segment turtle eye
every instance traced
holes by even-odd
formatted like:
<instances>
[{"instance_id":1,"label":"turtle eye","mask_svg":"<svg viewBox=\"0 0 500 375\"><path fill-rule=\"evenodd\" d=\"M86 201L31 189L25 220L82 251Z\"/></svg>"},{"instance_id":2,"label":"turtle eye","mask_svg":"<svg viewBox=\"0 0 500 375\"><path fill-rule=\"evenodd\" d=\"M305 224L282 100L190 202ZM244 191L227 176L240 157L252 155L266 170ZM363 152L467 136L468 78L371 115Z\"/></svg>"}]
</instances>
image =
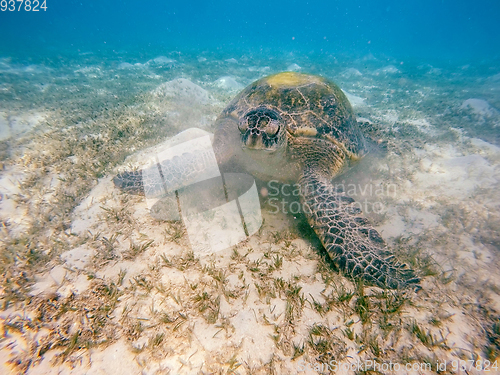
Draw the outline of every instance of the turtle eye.
<instances>
[{"instance_id":1,"label":"turtle eye","mask_svg":"<svg viewBox=\"0 0 500 375\"><path fill-rule=\"evenodd\" d=\"M270 120L264 130L267 135L271 137L275 136L278 132L280 128L279 122L275 120Z\"/></svg>"}]
</instances>

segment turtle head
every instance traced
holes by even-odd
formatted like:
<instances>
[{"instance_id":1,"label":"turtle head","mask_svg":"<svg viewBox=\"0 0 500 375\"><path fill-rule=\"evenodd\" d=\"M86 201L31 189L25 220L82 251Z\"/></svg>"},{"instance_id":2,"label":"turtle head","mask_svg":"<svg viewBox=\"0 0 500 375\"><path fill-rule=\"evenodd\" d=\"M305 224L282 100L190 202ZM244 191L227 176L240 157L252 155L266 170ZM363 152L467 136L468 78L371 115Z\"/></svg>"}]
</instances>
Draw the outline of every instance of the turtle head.
<instances>
[{"instance_id":1,"label":"turtle head","mask_svg":"<svg viewBox=\"0 0 500 375\"><path fill-rule=\"evenodd\" d=\"M241 134L241 138L242 148L256 151L260 150L272 153L285 147L286 141L286 133L285 124L278 111L272 108L265 106L259 106L248 111L239 119L238 128Z\"/></svg>"}]
</instances>

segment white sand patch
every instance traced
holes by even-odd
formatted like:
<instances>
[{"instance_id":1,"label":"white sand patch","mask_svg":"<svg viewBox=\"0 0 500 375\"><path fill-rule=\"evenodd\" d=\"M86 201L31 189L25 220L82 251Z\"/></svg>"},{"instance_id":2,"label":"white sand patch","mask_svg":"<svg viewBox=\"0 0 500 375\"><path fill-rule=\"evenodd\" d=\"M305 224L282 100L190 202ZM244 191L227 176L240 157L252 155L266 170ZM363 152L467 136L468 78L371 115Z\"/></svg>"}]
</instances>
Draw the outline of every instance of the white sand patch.
<instances>
[{"instance_id":1,"label":"white sand patch","mask_svg":"<svg viewBox=\"0 0 500 375\"><path fill-rule=\"evenodd\" d=\"M229 58L231 59L226 59L225 62L232 64L236 64L239 62L234 58Z\"/></svg>"},{"instance_id":2,"label":"white sand patch","mask_svg":"<svg viewBox=\"0 0 500 375\"><path fill-rule=\"evenodd\" d=\"M500 155L500 147L497 146L477 138L471 138L470 141L473 145L479 148L483 151L490 155Z\"/></svg>"},{"instance_id":3,"label":"white sand patch","mask_svg":"<svg viewBox=\"0 0 500 375\"><path fill-rule=\"evenodd\" d=\"M49 84L44 83L41 83L33 85L41 91L39 92L45 93L49 88L53 87L53 84L49 83ZM0 90L1 92L1 88Z\"/></svg>"},{"instance_id":4,"label":"white sand patch","mask_svg":"<svg viewBox=\"0 0 500 375\"><path fill-rule=\"evenodd\" d=\"M492 253L482 244L475 242L471 236L467 235L460 235L460 246L456 253L458 257L460 263L466 263L470 266L476 269L485 269L486 267L493 259ZM493 275L485 274L478 274L484 280L486 280Z\"/></svg>"},{"instance_id":5,"label":"white sand patch","mask_svg":"<svg viewBox=\"0 0 500 375\"><path fill-rule=\"evenodd\" d=\"M2 140L10 138L11 134L11 128L10 123L7 119L7 117L6 113L2 112L0 112L0 140Z\"/></svg>"},{"instance_id":6,"label":"white sand patch","mask_svg":"<svg viewBox=\"0 0 500 375\"><path fill-rule=\"evenodd\" d=\"M130 351L130 346L126 340L122 339L111 345L103 350L101 349L91 351L91 367L87 370L86 374L93 375L107 375L111 374L132 375L136 375L141 373L141 369L135 359L136 355Z\"/></svg>"},{"instance_id":7,"label":"white sand patch","mask_svg":"<svg viewBox=\"0 0 500 375\"><path fill-rule=\"evenodd\" d=\"M342 76L347 78L356 77L360 77L363 75L358 69L352 68L348 68L341 73Z\"/></svg>"},{"instance_id":8,"label":"white sand patch","mask_svg":"<svg viewBox=\"0 0 500 375\"><path fill-rule=\"evenodd\" d=\"M0 110L0 141L3 140L26 133L41 123L46 119L47 115L42 112L28 112L16 115L8 113Z\"/></svg>"},{"instance_id":9,"label":"white sand patch","mask_svg":"<svg viewBox=\"0 0 500 375\"><path fill-rule=\"evenodd\" d=\"M101 179L100 181L92 190L89 194L75 209L73 213L74 220L72 222L71 228L72 232L82 235L86 233L90 230L94 230L96 224L102 214L102 205L107 202L109 196L109 192L113 190L114 187L111 176Z\"/></svg>"},{"instance_id":10,"label":"white sand patch","mask_svg":"<svg viewBox=\"0 0 500 375\"><path fill-rule=\"evenodd\" d=\"M88 67L83 67L74 71L75 74L80 74L84 75L89 78L99 78L103 76L103 73L101 68L97 66L86 66Z\"/></svg>"},{"instance_id":11,"label":"white sand patch","mask_svg":"<svg viewBox=\"0 0 500 375\"><path fill-rule=\"evenodd\" d=\"M160 85L155 89L151 91L151 98L147 100L151 110L160 115L158 126L167 126L173 130L181 131L193 127L208 129L219 113L222 105L215 99L203 88L184 78L179 78L164 83Z\"/></svg>"},{"instance_id":12,"label":"white sand patch","mask_svg":"<svg viewBox=\"0 0 500 375\"><path fill-rule=\"evenodd\" d=\"M473 155L457 156L457 152L453 147L441 148L437 148L434 146L427 146L426 149L430 153L419 162L421 166L420 171L415 174L415 183L419 191L421 191L424 200L430 197L446 197L460 199L468 198L477 187L485 188L492 187L497 181L494 177L497 173L497 167L489 163L486 159L479 155Z\"/></svg>"},{"instance_id":13,"label":"white sand patch","mask_svg":"<svg viewBox=\"0 0 500 375\"><path fill-rule=\"evenodd\" d=\"M50 270L49 272L39 275L35 276L36 283L32 286L30 291L30 295L34 296L39 295L49 295L55 293L63 284L67 278L68 272L63 266L59 265Z\"/></svg>"},{"instance_id":14,"label":"white sand patch","mask_svg":"<svg viewBox=\"0 0 500 375\"><path fill-rule=\"evenodd\" d=\"M166 285L177 286L181 286L186 284L186 282L190 284L195 284L199 278L199 275L193 273L189 273L183 272L174 268L170 268L162 270L161 282ZM231 286L234 287L235 285Z\"/></svg>"},{"instance_id":15,"label":"white sand patch","mask_svg":"<svg viewBox=\"0 0 500 375\"><path fill-rule=\"evenodd\" d=\"M298 71L302 70L302 66L301 68L298 64L295 63L291 63L293 64L288 65L286 69L288 71Z\"/></svg>"},{"instance_id":16,"label":"white sand patch","mask_svg":"<svg viewBox=\"0 0 500 375\"><path fill-rule=\"evenodd\" d=\"M264 325L258 320L257 316L261 316L254 309L248 308L241 311L230 320L235 329L235 333L233 339L241 348L242 358L248 362L251 366L262 365L270 360L273 355L272 351L268 349L273 347L274 343L271 337L274 331L272 327Z\"/></svg>"},{"instance_id":17,"label":"white sand patch","mask_svg":"<svg viewBox=\"0 0 500 375\"><path fill-rule=\"evenodd\" d=\"M5 94L11 91L12 87L12 85L7 83L0 83L0 93L1 93Z\"/></svg>"},{"instance_id":18,"label":"white sand patch","mask_svg":"<svg viewBox=\"0 0 500 375\"><path fill-rule=\"evenodd\" d=\"M99 270L96 272L96 276L103 279L105 278L112 279L116 280L121 272L125 271L126 273L122 283L125 285L129 285L134 278L144 272L149 267L147 262L122 261L118 262L115 261Z\"/></svg>"},{"instance_id":19,"label":"white sand patch","mask_svg":"<svg viewBox=\"0 0 500 375\"><path fill-rule=\"evenodd\" d=\"M403 234L406 230L406 226L402 216L397 213L394 208L388 208L387 213L389 219L385 221L383 225L379 226L376 228L384 238L390 238L397 237Z\"/></svg>"},{"instance_id":20,"label":"white sand patch","mask_svg":"<svg viewBox=\"0 0 500 375\"><path fill-rule=\"evenodd\" d=\"M97 278L115 280L119 278L120 273L125 273L122 283L124 285L130 285L135 277L147 271L153 260L157 260L163 255L167 257L180 256L185 249L174 243L169 243L163 244L164 240L162 233L165 226L165 222L154 222L155 226L149 228L143 223L137 222L144 230L141 234L147 234L149 239L153 240L153 244L157 244L157 246L151 246L144 252L133 260L125 260L121 259L124 252L128 250L131 239L129 238L118 242L115 249L117 259L110 262L96 271L95 274ZM169 285L170 273L172 269L168 268L160 273L159 280L163 281L165 285ZM197 275L184 274L184 282L188 281L195 282ZM173 271L172 279L176 284L181 282L179 274Z\"/></svg>"},{"instance_id":21,"label":"white sand patch","mask_svg":"<svg viewBox=\"0 0 500 375\"><path fill-rule=\"evenodd\" d=\"M0 346L0 373L3 374L9 374L12 372L12 368L8 363L8 362L11 358L12 352L7 350L3 350L2 346Z\"/></svg>"},{"instance_id":22,"label":"white sand patch","mask_svg":"<svg viewBox=\"0 0 500 375\"><path fill-rule=\"evenodd\" d=\"M3 57L1 58L0 59L0 72L4 72L11 68L11 58Z\"/></svg>"},{"instance_id":23,"label":"white sand patch","mask_svg":"<svg viewBox=\"0 0 500 375\"><path fill-rule=\"evenodd\" d=\"M69 298L72 294L77 295L81 294L89 288L91 284L91 281L87 275L83 273L77 276L68 273L65 277L66 282L57 289L57 294L63 298Z\"/></svg>"},{"instance_id":24,"label":"white sand patch","mask_svg":"<svg viewBox=\"0 0 500 375\"><path fill-rule=\"evenodd\" d=\"M68 273L66 269L62 266L61 265L54 267L49 273L49 275L56 284L60 286L65 281L67 273Z\"/></svg>"},{"instance_id":25,"label":"white sand patch","mask_svg":"<svg viewBox=\"0 0 500 375\"><path fill-rule=\"evenodd\" d=\"M238 91L242 89L243 85L236 81L233 77L229 76L224 76L215 81L216 86L228 91Z\"/></svg>"},{"instance_id":26,"label":"white sand patch","mask_svg":"<svg viewBox=\"0 0 500 375\"><path fill-rule=\"evenodd\" d=\"M469 109L474 113L478 115L486 117L490 117L495 116L499 114L499 112L489 104L486 100L474 98L472 98L464 101L460 107L460 109Z\"/></svg>"},{"instance_id":27,"label":"white sand patch","mask_svg":"<svg viewBox=\"0 0 500 375\"><path fill-rule=\"evenodd\" d=\"M474 146L466 148L449 144L441 145L433 144L414 151L417 158L416 170L410 178L401 182L393 197L398 203L388 207L385 212L386 218L382 225L377 227L383 237L387 239L401 236L410 242L422 240L432 245L420 248L422 252L430 254L443 271L458 278L465 278L457 288L470 287L482 284L498 284L497 262L499 257L495 253L495 234L486 234L493 240L480 240L484 230L488 233L489 227L494 228L497 223L498 200L493 195L500 182L500 151L498 147L477 139L473 139L469 142ZM469 145L467 137L463 137L461 145ZM394 173L398 173L398 168L391 165L389 169ZM461 331L450 325L452 332ZM489 291L485 290L484 294L493 295ZM460 340L466 340L465 334ZM471 327L466 327L464 333Z\"/></svg>"},{"instance_id":28,"label":"white sand patch","mask_svg":"<svg viewBox=\"0 0 500 375\"><path fill-rule=\"evenodd\" d=\"M161 358L157 361L151 361L140 356L136 359L142 367L141 374L145 375L168 374L176 374L183 375L199 373L200 369L204 368L207 363L212 363L218 359L226 358L228 354L234 352L234 348L227 348L224 333L219 329L213 329L213 327L206 326L201 320L197 320L194 325L190 335L189 342L184 342L180 345L171 344L169 353ZM202 346L206 339L208 342L206 347ZM220 350L210 350L220 346Z\"/></svg>"},{"instance_id":29,"label":"white sand patch","mask_svg":"<svg viewBox=\"0 0 500 375\"><path fill-rule=\"evenodd\" d=\"M451 321L452 319L451 327L453 327L449 332L447 339L449 346L456 349L460 350L460 349L472 352L474 348L471 344L470 335L477 334L475 329L466 318L461 310L453 307L449 307L448 314L452 314Z\"/></svg>"},{"instance_id":30,"label":"white sand patch","mask_svg":"<svg viewBox=\"0 0 500 375\"><path fill-rule=\"evenodd\" d=\"M432 65L428 64L423 64L416 67L420 70L427 70L425 74L432 75L438 75L442 74L442 69L433 67Z\"/></svg>"},{"instance_id":31,"label":"white sand patch","mask_svg":"<svg viewBox=\"0 0 500 375\"><path fill-rule=\"evenodd\" d=\"M419 130L425 133L431 133L434 127L430 124L428 120L424 118L419 118L421 119L409 119L404 121L407 123L416 126Z\"/></svg>"},{"instance_id":32,"label":"white sand patch","mask_svg":"<svg viewBox=\"0 0 500 375\"><path fill-rule=\"evenodd\" d=\"M70 293L80 294L87 290L90 287L91 283L91 279L85 274L79 274L68 286L68 290L69 288ZM63 291L60 290L57 292L63 295Z\"/></svg>"},{"instance_id":33,"label":"white sand patch","mask_svg":"<svg viewBox=\"0 0 500 375\"><path fill-rule=\"evenodd\" d=\"M6 59L1 59L3 60L0 64L0 73L13 74L19 75L26 74L36 74L45 73L53 70L53 69L46 67L42 65L31 64L26 66L20 65L15 66L15 65L10 64L10 58Z\"/></svg>"},{"instance_id":34,"label":"white sand patch","mask_svg":"<svg viewBox=\"0 0 500 375\"><path fill-rule=\"evenodd\" d=\"M127 62L123 62L119 64L118 63L117 69L122 70L144 69L147 69L147 64L137 63L132 64ZM161 78L161 76L158 76L156 77Z\"/></svg>"},{"instance_id":35,"label":"white sand patch","mask_svg":"<svg viewBox=\"0 0 500 375\"><path fill-rule=\"evenodd\" d=\"M18 168L7 168L0 176L0 219L8 229L13 236L24 235L32 220L27 214L28 209L25 205L19 204L17 201L21 192L20 184L27 176Z\"/></svg>"},{"instance_id":36,"label":"white sand patch","mask_svg":"<svg viewBox=\"0 0 500 375\"><path fill-rule=\"evenodd\" d=\"M167 57L163 56L159 56L155 58L147 61L144 65L148 65L158 67L171 67L175 65L176 61Z\"/></svg>"},{"instance_id":37,"label":"white sand patch","mask_svg":"<svg viewBox=\"0 0 500 375\"><path fill-rule=\"evenodd\" d=\"M442 73L442 69L438 68L431 68L427 73L427 74L434 75L441 75Z\"/></svg>"},{"instance_id":38,"label":"white sand patch","mask_svg":"<svg viewBox=\"0 0 500 375\"><path fill-rule=\"evenodd\" d=\"M173 98L202 105L208 104L210 100L208 92L204 89L185 78L178 78L164 83L159 86L152 92L156 97L163 98Z\"/></svg>"},{"instance_id":39,"label":"white sand patch","mask_svg":"<svg viewBox=\"0 0 500 375\"><path fill-rule=\"evenodd\" d=\"M61 254L61 259L66 262L63 264L70 269L83 270L89 263L93 254L93 250L88 248L85 244L74 249Z\"/></svg>"},{"instance_id":40,"label":"white sand patch","mask_svg":"<svg viewBox=\"0 0 500 375\"><path fill-rule=\"evenodd\" d=\"M409 233L418 234L422 233L425 230L435 227L439 224L439 217L426 210L419 210L410 207L407 211L406 218L410 225L408 225L407 229Z\"/></svg>"},{"instance_id":41,"label":"white sand patch","mask_svg":"<svg viewBox=\"0 0 500 375\"><path fill-rule=\"evenodd\" d=\"M28 341L31 339L29 337L25 337L18 332L14 331L5 336L0 344L0 370L6 369L0 373L5 374L13 374L17 373L13 371L12 366L7 362L14 356L20 354L27 351L29 347ZM9 316L22 316L23 314L18 312Z\"/></svg>"},{"instance_id":42,"label":"white sand patch","mask_svg":"<svg viewBox=\"0 0 500 375\"><path fill-rule=\"evenodd\" d=\"M270 311L266 312L266 317L272 322L276 324L282 324L285 319L285 315L286 311L287 303L284 299L275 298L270 300L269 306L269 310Z\"/></svg>"},{"instance_id":43,"label":"white sand patch","mask_svg":"<svg viewBox=\"0 0 500 375\"><path fill-rule=\"evenodd\" d=\"M148 73L150 74L145 75L149 78L157 80L162 80L163 78L162 76L157 74L152 73ZM137 65L136 63L135 65Z\"/></svg>"},{"instance_id":44,"label":"white sand patch","mask_svg":"<svg viewBox=\"0 0 500 375\"><path fill-rule=\"evenodd\" d=\"M298 275L305 276L310 276L315 274L316 268L316 261L309 261L301 259L301 261L299 262L283 260L283 264L281 269L273 272L273 277L281 278L284 280L289 281L293 280L293 277Z\"/></svg>"},{"instance_id":45,"label":"white sand patch","mask_svg":"<svg viewBox=\"0 0 500 375\"><path fill-rule=\"evenodd\" d=\"M394 74L401 73L399 69L392 65L388 65L388 66L378 69L373 72L374 75L379 76L377 75L388 74Z\"/></svg>"},{"instance_id":46,"label":"white sand patch","mask_svg":"<svg viewBox=\"0 0 500 375\"><path fill-rule=\"evenodd\" d=\"M36 282L33 285L29 293L31 296L50 295L55 294L59 287L50 276L45 275L43 278L39 276L35 277Z\"/></svg>"},{"instance_id":47,"label":"white sand patch","mask_svg":"<svg viewBox=\"0 0 500 375\"><path fill-rule=\"evenodd\" d=\"M308 279L308 282L299 282L298 284L301 288L301 292L310 302L315 301L322 303L325 301L322 293L325 289L325 285L323 281L322 282L321 277L318 273L316 276L316 282L310 282ZM314 318L318 321L318 316Z\"/></svg>"},{"instance_id":48,"label":"white sand patch","mask_svg":"<svg viewBox=\"0 0 500 375\"><path fill-rule=\"evenodd\" d=\"M345 90L342 90L351 104L354 108L365 106L366 106L365 100L367 99L354 95L350 93Z\"/></svg>"},{"instance_id":49,"label":"white sand patch","mask_svg":"<svg viewBox=\"0 0 500 375\"><path fill-rule=\"evenodd\" d=\"M269 66L259 67L254 66L250 66L249 68L248 66L248 71L255 72L259 72L263 74L266 73L270 72L271 68Z\"/></svg>"},{"instance_id":50,"label":"white sand patch","mask_svg":"<svg viewBox=\"0 0 500 375\"><path fill-rule=\"evenodd\" d=\"M389 207L386 212L388 218L383 225L377 227L376 229L380 231L381 235L385 238L394 238L403 235L408 235L412 234L416 235L420 234L426 230L433 228L439 225L439 217L426 210L418 210L412 207L406 207L403 213L398 213L394 207Z\"/></svg>"},{"instance_id":51,"label":"white sand patch","mask_svg":"<svg viewBox=\"0 0 500 375\"><path fill-rule=\"evenodd\" d=\"M13 196L21 193L20 185L26 176L22 171L20 167L16 167L18 168L13 168L2 171L4 172L0 176L0 190L3 196Z\"/></svg>"},{"instance_id":52,"label":"white sand patch","mask_svg":"<svg viewBox=\"0 0 500 375\"><path fill-rule=\"evenodd\" d=\"M500 81L500 73L498 73L494 75L487 78L487 80L497 82L495 81Z\"/></svg>"},{"instance_id":53,"label":"white sand patch","mask_svg":"<svg viewBox=\"0 0 500 375\"><path fill-rule=\"evenodd\" d=\"M374 118L382 121L390 125L390 126L394 126L397 121L398 123L399 119L399 112L398 112L394 110L387 110L385 111L381 111L377 114L372 116ZM394 127L394 130L396 131L399 129L396 127Z\"/></svg>"},{"instance_id":54,"label":"white sand patch","mask_svg":"<svg viewBox=\"0 0 500 375\"><path fill-rule=\"evenodd\" d=\"M368 53L368 54L364 56L359 60L364 61L378 61L378 60L372 53Z\"/></svg>"},{"instance_id":55,"label":"white sand patch","mask_svg":"<svg viewBox=\"0 0 500 375\"><path fill-rule=\"evenodd\" d=\"M357 122L362 123L366 123L373 124L373 123L370 119L363 117L357 117Z\"/></svg>"},{"instance_id":56,"label":"white sand patch","mask_svg":"<svg viewBox=\"0 0 500 375\"><path fill-rule=\"evenodd\" d=\"M214 325L210 325L201 320L198 320L194 328L194 334L205 352L205 353L222 351L229 346L231 346L234 344L229 338L230 333L227 333Z\"/></svg>"},{"instance_id":57,"label":"white sand patch","mask_svg":"<svg viewBox=\"0 0 500 375\"><path fill-rule=\"evenodd\" d=\"M55 365L54 363L56 360L56 351L48 351L42 358L41 362L34 366L30 367L26 374L31 375L51 375L55 374L60 375L87 375L90 365L87 360L82 360L82 366L73 367L68 364L63 364ZM9 374L12 372L5 372L5 374Z\"/></svg>"},{"instance_id":58,"label":"white sand patch","mask_svg":"<svg viewBox=\"0 0 500 375\"><path fill-rule=\"evenodd\" d=\"M123 62L119 64L117 68L120 69L133 69L137 66L134 66L134 65L127 62Z\"/></svg>"}]
</instances>

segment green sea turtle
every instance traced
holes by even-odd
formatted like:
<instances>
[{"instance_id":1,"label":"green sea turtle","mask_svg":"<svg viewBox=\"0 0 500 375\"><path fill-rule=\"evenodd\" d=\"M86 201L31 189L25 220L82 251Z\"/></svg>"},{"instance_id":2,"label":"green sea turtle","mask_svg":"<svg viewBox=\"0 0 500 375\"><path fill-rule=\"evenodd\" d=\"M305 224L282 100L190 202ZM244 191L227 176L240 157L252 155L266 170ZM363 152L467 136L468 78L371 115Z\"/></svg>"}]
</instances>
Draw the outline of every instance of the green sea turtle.
<instances>
[{"instance_id":1,"label":"green sea turtle","mask_svg":"<svg viewBox=\"0 0 500 375\"><path fill-rule=\"evenodd\" d=\"M262 180L276 179L285 182L294 182L300 184L301 200L308 221L320 239L331 258L346 275L355 279L362 279L368 284L386 288L403 288L409 286L417 286L419 279L411 269L397 261L377 231L372 228L352 199L343 192L335 189L330 181L353 161L363 157L366 149L365 139L357 122L351 106L343 92L333 83L321 77L291 72L284 72L258 80L239 93L222 112L216 121L217 128L214 136L213 147L221 172L243 170ZM170 161L160 165L165 174L164 181L143 181L143 171L125 172L115 177L114 184L126 191L154 190L166 182L171 188L176 186L176 179L186 177L201 161L187 156L181 164Z\"/></svg>"}]
</instances>

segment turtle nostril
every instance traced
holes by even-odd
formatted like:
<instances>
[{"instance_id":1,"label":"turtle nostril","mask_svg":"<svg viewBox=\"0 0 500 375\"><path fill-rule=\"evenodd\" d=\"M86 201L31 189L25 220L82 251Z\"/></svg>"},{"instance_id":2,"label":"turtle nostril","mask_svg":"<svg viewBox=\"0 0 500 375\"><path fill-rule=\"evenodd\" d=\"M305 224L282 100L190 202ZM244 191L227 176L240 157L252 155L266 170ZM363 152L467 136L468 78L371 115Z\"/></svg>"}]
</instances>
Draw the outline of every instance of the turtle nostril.
<instances>
[{"instance_id":1,"label":"turtle nostril","mask_svg":"<svg viewBox=\"0 0 500 375\"><path fill-rule=\"evenodd\" d=\"M260 135L260 130L256 128L252 128L254 129L251 129L251 134L254 135Z\"/></svg>"}]
</instances>

